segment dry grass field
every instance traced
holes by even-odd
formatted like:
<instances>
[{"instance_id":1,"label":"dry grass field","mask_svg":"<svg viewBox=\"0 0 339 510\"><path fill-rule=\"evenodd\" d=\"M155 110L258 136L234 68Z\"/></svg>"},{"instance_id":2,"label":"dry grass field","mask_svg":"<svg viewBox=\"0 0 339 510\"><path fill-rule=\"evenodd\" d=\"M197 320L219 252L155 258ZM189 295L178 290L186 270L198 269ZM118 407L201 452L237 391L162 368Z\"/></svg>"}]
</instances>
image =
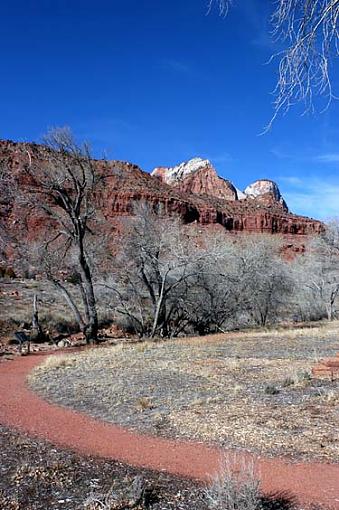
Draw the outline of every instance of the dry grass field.
<instances>
[{"instance_id":1,"label":"dry grass field","mask_svg":"<svg viewBox=\"0 0 339 510\"><path fill-rule=\"evenodd\" d=\"M0 280L0 307L1 311L0 322L0 334L6 335L19 327L20 323L30 324L32 317L32 306L34 293L39 296L39 307L41 323L45 329L52 329L58 332L66 332L74 330L74 321L67 307L61 297L49 282L36 280Z\"/></svg>"},{"instance_id":2,"label":"dry grass field","mask_svg":"<svg viewBox=\"0 0 339 510\"><path fill-rule=\"evenodd\" d=\"M69 334L78 331L77 325L74 320L73 316L59 292L55 289L51 283L46 280L31 280L27 279L17 280L10 280L0 279L0 342L5 339L11 337L14 331L18 329L21 323L30 326L32 318L32 306L34 294L37 294L39 301L39 313L40 321L44 331L48 330L51 334L55 336L59 334ZM101 325L105 325L110 322L105 307L98 306L98 314ZM68 284L68 289L72 294L78 305L79 302L73 285Z\"/></svg>"},{"instance_id":3,"label":"dry grass field","mask_svg":"<svg viewBox=\"0 0 339 510\"><path fill-rule=\"evenodd\" d=\"M339 321L315 327L257 332L220 334L208 337L162 342L149 342L132 345L124 344L109 348L101 348L75 355L65 355L50 358L31 375L30 382L32 387L49 400L87 413L97 418L149 433L180 438L187 438L220 444L226 447L236 447L268 455L283 455L296 459L339 462L339 381L311 379L311 368L320 358L334 355L339 349Z\"/></svg>"}]
</instances>

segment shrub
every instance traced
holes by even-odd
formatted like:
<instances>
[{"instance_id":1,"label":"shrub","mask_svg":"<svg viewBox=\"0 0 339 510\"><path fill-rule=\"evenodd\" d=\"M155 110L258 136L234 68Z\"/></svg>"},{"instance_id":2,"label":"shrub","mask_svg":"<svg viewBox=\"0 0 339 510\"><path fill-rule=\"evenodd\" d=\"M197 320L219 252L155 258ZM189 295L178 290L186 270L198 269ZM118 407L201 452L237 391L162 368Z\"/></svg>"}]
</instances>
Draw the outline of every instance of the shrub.
<instances>
[{"instance_id":1,"label":"shrub","mask_svg":"<svg viewBox=\"0 0 339 510\"><path fill-rule=\"evenodd\" d=\"M76 361L75 358L73 358L69 356L61 354L62 355L54 355L48 356L45 360L37 369L43 371L70 367L74 365Z\"/></svg>"},{"instance_id":2,"label":"shrub","mask_svg":"<svg viewBox=\"0 0 339 510\"><path fill-rule=\"evenodd\" d=\"M81 282L81 278L80 274L76 271L72 271L74 272L70 272L65 279L66 282L75 285L79 285Z\"/></svg>"},{"instance_id":3,"label":"shrub","mask_svg":"<svg viewBox=\"0 0 339 510\"><path fill-rule=\"evenodd\" d=\"M123 493L119 490L115 489L114 485L104 494L93 494L85 501L84 506L85 510L111 510L134 509L146 510L152 507L153 504L158 501L158 498L155 489L145 480L140 476L136 476L131 483L129 487L127 487Z\"/></svg>"},{"instance_id":4,"label":"shrub","mask_svg":"<svg viewBox=\"0 0 339 510\"><path fill-rule=\"evenodd\" d=\"M58 313L55 314L47 314L40 321L43 328L49 331L53 331L59 334L64 334L68 335L79 332L79 327L75 320L68 318L64 318Z\"/></svg>"},{"instance_id":5,"label":"shrub","mask_svg":"<svg viewBox=\"0 0 339 510\"><path fill-rule=\"evenodd\" d=\"M294 379L291 377L287 377L283 380L282 385L282 387L286 387L293 386L295 383Z\"/></svg>"},{"instance_id":6,"label":"shrub","mask_svg":"<svg viewBox=\"0 0 339 510\"><path fill-rule=\"evenodd\" d=\"M210 487L206 489L205 494L208 507L211 510L257 510L261 508L260 482L256 474L255 466L253 461L249 459L239 458L235 455L231 457L224 457L219 473L213 479Z\"/></svg>"},{"instance_id":7,"label":"shrub","mask_svg":"<svg viewBox=\"0 0 339 510\"><path fill-rule=\"evenodd\" d=\"M299 371L296 376L295 380L295 384L298 384L302 386L306 386L310 385L312 377L311 376L310 372L306 371Z\"/></svg>"},{"instance_id":8,"label":"shrub","mask_svg":"<svg viewBox=\"0 0 339 510\"><path fill-rule=\"evenodd\" d=\"M279 393L279 389L275 386L271 384L267 384L265 387L265 393L269 395L275 395Z\"/></svg>"},{"instance_id":9,"label":"shrub","mask_svg":"<svg viewBox=\"0 0 339 510\"><path fill-rule=\"evenodd\" d=\"M14 279L16 278L16 274L13 269L12 267L8 267L0 266L0 278Z\"/></svg>"},{"instance_id":10,"label":"shrub","mask_svg":"<svg viewBox=\"0 0 339 510\"><path fill-rule=\"evenodd\" d=\"M150 398L146 397L140 397L137 402L137 404L141 411L149 410L154 408L154 404L152 402Z\"/></svg>"}]
</instances>

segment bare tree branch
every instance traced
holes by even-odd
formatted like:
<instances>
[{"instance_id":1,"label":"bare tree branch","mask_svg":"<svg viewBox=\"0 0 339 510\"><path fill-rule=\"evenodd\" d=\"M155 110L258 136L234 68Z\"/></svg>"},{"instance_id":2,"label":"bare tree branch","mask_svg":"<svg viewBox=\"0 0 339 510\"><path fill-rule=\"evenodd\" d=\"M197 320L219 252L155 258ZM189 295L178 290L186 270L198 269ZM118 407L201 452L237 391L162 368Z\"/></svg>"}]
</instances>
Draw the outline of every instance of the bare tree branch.
<instances>
[{"instance_id":1,"label":"bare tree branch","mask_svg":"<svg viewBox=\"0 0 339 510\"><path fill-rule=\"evenodd\" d=\"M325 110L335 95L332 90L330 63L339 53L339 0L277 0L275 10L271 17L272 32L274 41L282 41L286 48L272 56L270 60L278 60L278 78L275 90L274 111L272 118L266 128L267 132L278 115L286 113L292 105L301 102L305 103L305 112L314 112L314 96L323 96L327 98ZM210 11L213 5L217 6L221 15L226 15L232 3L230 0L209 0L208 7Z\"/></svg>"}]
</instances>

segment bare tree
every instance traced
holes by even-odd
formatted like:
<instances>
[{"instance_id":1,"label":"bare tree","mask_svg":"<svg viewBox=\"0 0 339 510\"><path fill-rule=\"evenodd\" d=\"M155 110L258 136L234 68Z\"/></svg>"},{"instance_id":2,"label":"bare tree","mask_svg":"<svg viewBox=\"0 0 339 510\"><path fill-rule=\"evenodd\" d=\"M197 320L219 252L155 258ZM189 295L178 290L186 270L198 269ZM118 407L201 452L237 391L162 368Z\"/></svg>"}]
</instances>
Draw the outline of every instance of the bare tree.
<instances>
[{"instance_id":1,"label":"bare tree","mask_svg":"<svg viewBox=\"0 0 339 510\"><path fill-rule=\"evenodd\" d=\"M242 297L239 293L238 252L237 246L228 238L224 235L211 235L204 236L203 245L200 249L202 255L197 262L197 270L194 278L189 281L189 287L183 296L179 297L178 303L185 312L187 319L187 324L192 328L192 332L202 335L219 331L223 331L224 327L236 324L242 309Z\"/></svg>"},{"instance_id":2,"label":"bare tree","mask_svg":"<svg viewBox=\"0 0 339 510\"><path fill-rule=\"evenodd\" d=\"M68 128L59 128L49 132L45 139L45 153L46 159L43 163L28 161L25 167L26 182L23 188L24 200L28 207L35 210L42 216L44 225L43 233L44 239L40 240L39 249L40 267L44 269L46 275L62 293L73 312L81 329L85 335L87 342L96 341L98 330L98 322L96 300L94 292L92 272L87 251L88 239L94 232L96 219L95 194L104 176L98 170L98 166L92 158L87 145L81 146L77 144ZM85 315L81 315L75 303L63 282L70 269L77 276Z\"/></svg>"},{"instance_id":3,"label":"bare tree","mask_svg":"<svg viewBox=\"0 0 339 510\"><path fill-rule=\"evenodd\" d=\"M281 252L282 250L282 241L281 239L260 235L262 236L252 236L240 243L238 247L239 267L239 278L238 291L242 298L242 305L247 313L251 316L255 323L261 326L265 326L269 322L274 322L280 317L284 315L284 309L293 290L294 283L288 263L283 260Z\"/></svg>"},{"instance_id":4,"label":"bare tree","mask_svg":"<svg viewBox=\"0 0 339 510\"><path fill-rule=\"evenodd\" d=\"M39 301L38 296L37 294L34 294L33 299L32 321L32 331L30 337L31 341L33 340L37 342L41 342L46 340L49 337L43 332L39 319L39 314L38 305Z\"/></svg>"},{"instance_id":5,"label":"bare tree","mask_svg":"<svg viewBox=\"0 0 339 510\"><path fill-rule=\"evenodd\" d=\"M219 324L223 322L222 318L216 318L217 311L215 307L217 300L216 294L213 290L212 269L216 262L211 246L206 247L193 235L188 235L177 218L164 218L160 213L152 212L149 207L143 205L136 210L136 217L130 220L129 230L121 243L122 248L115 260L113 279L107 286L111 287L117 303L116 311L129 320L140 336L176 336L192 326L208 330L208 325L214 321ZM205 315L199 307L203 299L202 296L206 297L205 307L210 309ZM228 292L220 289L219 301ZM210 298L209 306L207 303L208 294ZM222 305L217 308L222 313Z\"/></svg>"},{"instance_id":6,"label":"bare tree","mask_svg":"<svg viewBox=\"0 0 339 510\"><path fill-rule=\"evenodd\" d=\"M316 309L320 317L324 315L330 320L335 319L337 308L337 300L339 296L339 220L333 220L327 224L326 228L322 236L311 240L307 248L305 255L298 261L299 279L300 291L303 293L304 303L307 299L307 308Z\"/></svg>"},{"instance_id":7,"label":"bare tree","mask_svg":"<svg viewBox=\"0 0 339 510\"><path fill-rule=\"evenodd\" d=\"M313 109L313 95L318 94L327 94L329 102L333 98L330 76L330 58L339 54L338 40L339 0L279 0L277 8L272 17L272 23L275 35L287 41L287 49L280 54L279 75L276 91L275 114L286 111L295 101L305 101L307 111Z\"/></svg>"},{"instance_id":8,"label":"bare tree","mask_svg":"<svg viewBox=\"0 0 339 510\"><path fill-rule=\"evenodd\" d=\"M232 6L233 2L233 0L208 0L208 12L210 12L214 5L216 5L218 9L221 16L226 16L230 7Z\"/></svg>"},{"instance_id":9,"label":"bare tree","mask_svg":"<svg viewBox=\"0 0 339 510\"><path fill-rule=\"evenodd\" d=\"M111 280L104 285L113 292L112 305L116 312L127 319L132 328L141 336L176 336L187 333L207 334L250 322L263 326L288 314L288 302L293 290L292 274L288 263L284 261L281 254L282 244L280 239L263 236L249 236L235 240L223 235L196 236L193 231L185 231L177 220L163 217L144 206L139 208L127 234L120 243L121 249L115 259Z\"/></svg>"},{"instance_id":10,"label":"bare tree","mask_svg":"<svg viewBox=\"0 0 339 510\"><path fill-rule=\"evenodd\" d=\"M142 204L134 209L136 216L132 220L122 243L123 249L116 259L115 282L114 290L119 303L118 312L128 317L132 321L140 335L147 334L152 337L156 335L169 336L169 323L174 311L176 304L174 297L179 288L191 277L195 270L189 252L187 241L178 220L171 218L161 218L147 206Z\"/></svg>"},{"instance_id":11,"label":"bare tree","mask_svg":"<svg viewBox=\"0 0 339 510\"><path fill-rule=\"evenodd\" d=\"M329 103L333 96L330 75L330 63L332 58L339 55L338 37L339 33L339 0L277 0L275 10L271 17L271 22L274 39L283 41L285 49L273 56L279 59L277 85L275 90L274 113L268 128L279 113L285 113L295 102L304 101L307 110L313 110L313 99L315 95L327 95ZM216 4L221 15L225 15L232 4L232 0L209 0L209 10Z\"/></svg>"}]
</instances>

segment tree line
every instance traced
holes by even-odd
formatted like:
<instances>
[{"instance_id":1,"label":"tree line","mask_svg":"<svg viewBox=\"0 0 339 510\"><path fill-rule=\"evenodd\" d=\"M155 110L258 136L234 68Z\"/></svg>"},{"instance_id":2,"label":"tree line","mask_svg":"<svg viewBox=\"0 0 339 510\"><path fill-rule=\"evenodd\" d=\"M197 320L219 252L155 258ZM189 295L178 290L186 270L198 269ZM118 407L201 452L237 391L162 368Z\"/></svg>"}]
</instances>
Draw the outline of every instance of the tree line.
<instances>
[{"instance_id":1,"label":"tree line","mask_svg":"<svg viewBox=\"0 0 339 510\"><path fill-rule=\"evenodd\" d=\"M119 245L123 247L116 256L114 267L102 287L116 318L141 337L148 336L174 337L183 334L205 334L252 325L263 326L285 320L304 321L335 318L339 285L339 222L329 223L323 235L310 241L304 253L288 261L284 252L284 239L277 236L261 235L245 235L232 237L224 234L198 233L187 232L178 219L160 217L145 204L136 208L135 214Z\"/></svg>"},{"instance_id":2,"label":"tree line","mask_svg":"<svg viewBox=\"0 0 339 510\"><path fill-rule=\"evenodd\" d=\"M160 207L152 208L145 203L136 204L133 216L126 218L120 237L105 234L104 223L95 199L106 182L106 178L114 172L119 176L119 170L93 160L88 147L78 145L68 129L54 129L46 138L46 161L42 164L29 158L24 166L25 180L16 190L17 198L29 211L39 216L46 226L41 236L27 244L22 240L14 242L19 271L32 275L41 274L51 282L66 302L87 342L96 342L98 335L98 303L104 306L114 321L141 337L173 337L186 334L205 334L252 325L264 326L284 320L301 321L336 318L339 287L339 221L334 220L326 225L323 234L309 241L304 253L287 260L284 254L284 240L278 236L246 235L231 236L221 233L203 232L183 225L179 218L164 216Z\"/></svg>"}]
</instances>

